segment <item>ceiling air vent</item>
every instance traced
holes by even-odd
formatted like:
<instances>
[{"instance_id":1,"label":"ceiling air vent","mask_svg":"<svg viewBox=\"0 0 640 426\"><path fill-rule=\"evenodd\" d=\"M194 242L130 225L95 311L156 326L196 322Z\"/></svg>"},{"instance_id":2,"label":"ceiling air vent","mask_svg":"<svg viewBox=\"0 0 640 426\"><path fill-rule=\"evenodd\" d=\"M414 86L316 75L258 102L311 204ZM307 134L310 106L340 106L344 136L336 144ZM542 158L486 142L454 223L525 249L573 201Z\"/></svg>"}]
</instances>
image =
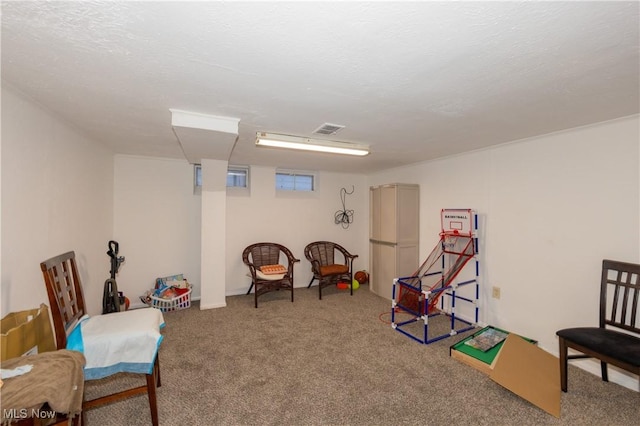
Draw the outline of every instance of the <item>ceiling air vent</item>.
<instances>
[{"instance_id":1,"label":"ceiling air vent","mask_svg":"<svg viewBox=\"0 0 640 426\"><path fill-rule=\"evenodd\" d=\"M325 123L313 132L314 134L331 135L335 134L339 131L345 127L346 126L328 123Z\"/></svg>"}]
</instances>

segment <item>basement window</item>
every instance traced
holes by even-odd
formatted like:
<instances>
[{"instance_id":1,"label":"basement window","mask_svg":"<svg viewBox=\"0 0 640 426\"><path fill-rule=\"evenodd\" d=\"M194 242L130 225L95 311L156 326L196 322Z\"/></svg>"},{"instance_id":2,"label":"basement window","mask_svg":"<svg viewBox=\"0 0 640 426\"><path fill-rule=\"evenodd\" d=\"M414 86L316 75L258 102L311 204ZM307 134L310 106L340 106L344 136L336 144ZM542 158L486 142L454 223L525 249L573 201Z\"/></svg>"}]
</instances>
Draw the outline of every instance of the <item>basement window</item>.
<instances>
[{"instance_id":1,"label":"basement window","mask_svg":"<svg viewBox=\"0 0 640 426\"><path fill-rule=\"evenodd\" d=\"M194 187L195 189L203 187L202 186L202 168L200 164L195 164L194 167Z\"/></svg>"},{"instance_id":2,"label":"basement window","mask_svg":"<svg viewBox=\"0 0 640 426\"><path fill-rule=\"evenodd\" d=\"M226 187L244 188L248 188L249 176L249 168L246 166L229 166L227 172ZM202 187L202 168L200 164L196 164L194 167L194 186L196 189Z\"/></svg>"},{"instance_id":3,"label":"basement window","mask_svg":"<svg viewBox=\"0 0 640 426\"><path fill-rule=\"evenodd\" d=\"M248 184L249 180L248 178L249 172L249 168L245 166L229 166L227 173L226 187L244 188L248 188Z\"/></svg>"},{"instance_id":4,"label":"basement window","mask_svg":"<svg viewBox=\"0 0 640 426\"><path fill-rule=\"evenodd\" d=\"M310 172L287 170L276 170L276 189L286 191L294 191L311 192L315 191L315 174Z\"/></svg>"}]
</instances>

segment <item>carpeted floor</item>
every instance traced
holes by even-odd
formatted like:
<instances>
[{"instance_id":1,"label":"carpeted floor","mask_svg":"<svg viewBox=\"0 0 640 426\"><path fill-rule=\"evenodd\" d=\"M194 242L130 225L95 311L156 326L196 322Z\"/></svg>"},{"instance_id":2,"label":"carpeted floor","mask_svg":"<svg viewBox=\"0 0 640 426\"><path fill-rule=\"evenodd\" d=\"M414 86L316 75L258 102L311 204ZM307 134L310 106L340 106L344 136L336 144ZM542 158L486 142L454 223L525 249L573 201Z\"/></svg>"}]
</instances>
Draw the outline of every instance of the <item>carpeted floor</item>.
<instances>
[{"instance_id":1,"label":"carpeted floor","mask_svg":"<svg viewBox=\"0 0 640 426\"><path fill-rule=\"evenodd\" d=\"M600 378L575 367L569 370L569 392L561 395L561 418L556 418L500 386L478 371L449 357L449 346L463 337L457 336L427 345L421 345L391 328L389 324L390 302L375 295L364 286L351 297L347 291L328 289L320 302L316 287L295 289L295 303L290 302L289 293L275 292L260 297L258 310L253 307L253 295L228 297L226 308L200 311L196 303L189 309L165 314L166 325L160 355L162 385L158 390L160 425L510 425L636 425L640 416L640 394L615 384L602 382ZM87 424L92 425L150 425L150 416L146 395L87 411ZM122 377L87 383L87 398L95 396L137 379Z\"/></svg>"}]
</instances>

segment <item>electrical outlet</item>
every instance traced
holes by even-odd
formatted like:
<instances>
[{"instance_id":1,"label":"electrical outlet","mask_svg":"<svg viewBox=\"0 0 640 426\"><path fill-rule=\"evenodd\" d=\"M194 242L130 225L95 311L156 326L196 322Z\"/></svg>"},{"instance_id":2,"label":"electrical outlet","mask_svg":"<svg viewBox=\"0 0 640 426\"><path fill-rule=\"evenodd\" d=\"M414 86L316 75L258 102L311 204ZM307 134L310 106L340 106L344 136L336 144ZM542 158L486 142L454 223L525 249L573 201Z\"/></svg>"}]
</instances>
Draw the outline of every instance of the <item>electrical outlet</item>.
<instances>
[{"instance_id":1,"label":"electrical outlet","mask_svg":"<svg viewBox=\"0 0 640 426\"><path fill-rule=\"evenodd\" d=\"M500 299L500 287L494 286L492 288L492 297L496 299Z\"/></svg>"}]
</instances>

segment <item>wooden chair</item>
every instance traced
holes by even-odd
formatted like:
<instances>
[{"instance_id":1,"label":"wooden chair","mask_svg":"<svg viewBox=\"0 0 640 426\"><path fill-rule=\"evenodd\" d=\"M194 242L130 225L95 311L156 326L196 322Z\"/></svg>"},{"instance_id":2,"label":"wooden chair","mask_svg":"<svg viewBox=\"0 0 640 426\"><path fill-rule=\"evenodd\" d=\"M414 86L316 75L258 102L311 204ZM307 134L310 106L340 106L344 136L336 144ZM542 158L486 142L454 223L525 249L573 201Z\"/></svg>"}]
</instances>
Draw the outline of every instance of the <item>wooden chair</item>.
<instances>
[{"instance_id":1,"label":"wooden chair","mask_svg":"<svg viewBox=\"0 0 640 426\"><path fill-rule=\"evenodd\" d=\"M86 314L84 297L74 252L71 251L42 262L41 267L50 304L55 333L57 349L66 349L70 338ZM88 321L107 329L118 322L118 329L111 333L100 334L100 345L109 345L116 340L112 338L117 334L127 336L122 333L122 323L131 324L135 334L129 337L139 340L143 337L146 342L147 332L159 334L159 327L151 325L163 320L160 311L152 308L128 311L90 317ZM83 411L92 408L141 394L148 394L152 423L155 426L159 425L157 407L156 388L161 385L159 364L157 351L161 337L154 348L149 348L155 355L149 365L148 372L144 373L146 380L146 384L83 402ZM117 372L139 372L136 366L137 360L129 366L108 368ZM89 363L90 344L85 340L83 351L88 360L85 369L85 381L91 379L87 377L87 370ZM144 337L138 330L144 329Z\"/></svg>"},{"instance_id":2,"label":"wooden chair","mask_svg":"<svg viewBox=\"0 0 640 426\"><path fill-rule=\"evenodd\" d=\"M242 255L243 261L249 268L252 281L247 293L248 295L255 286L255 308L258 308L258 297L263 294L273 291L282 290L287 290L291 292L291 302L294 302L294 264L300 260L294 257L289 249L282 245L276 243L266 242L259 242L251 245L245 248ZM283 267L281 273L271 273L278 271L279 267Z\"/></svg>"},{"instance_id":3,"label":"wooden chair","mask_svg":"<svg viewBox=\"0 0 640 426\"><path fill-rule=\"evenodd\" d=\"M640 376L640 317L638 313L640 302L640 265L609 260L603 260L600 294L599 327L586 327L562 329L556 332L559 339L559 347L561 382L562 391L567 392L567 372L569 359L586 358L598 358L601 363L602 381L608 381L607 365L611 364ZM572 349L582 353L577 355L568 355L568 349Z\"/></svg>"},{"instance_id":4,"label":"wooden chair","mask_svg":"<svg viewBox=\"0 0 640 426\"><path fill-rule=\"evenodd\" d=\"M336 243L325 241L317 241L309 244L305 247L304 252L305 256L311 264L313 276L309 283L308 288L312 285L313 281L317 279L319 282L319 299L322 300L322 289L330 285L335 284L340 280L348 281L350 289L350 294L353 295L353 261L359 255L352 255L343 247Z\"/></svg>"}]
</instances>

